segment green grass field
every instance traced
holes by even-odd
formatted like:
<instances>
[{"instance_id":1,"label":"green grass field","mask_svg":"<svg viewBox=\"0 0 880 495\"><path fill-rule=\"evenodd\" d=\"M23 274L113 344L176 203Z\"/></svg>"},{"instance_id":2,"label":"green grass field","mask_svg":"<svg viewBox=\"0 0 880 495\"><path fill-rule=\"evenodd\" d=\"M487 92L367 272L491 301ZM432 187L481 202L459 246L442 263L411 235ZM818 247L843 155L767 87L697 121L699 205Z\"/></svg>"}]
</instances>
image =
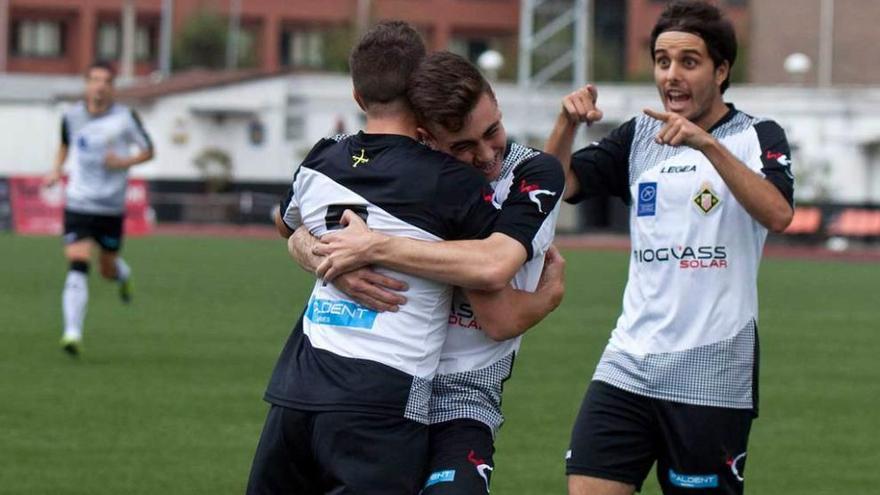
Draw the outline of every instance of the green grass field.
<instances>
[{"instance_id":1,"label":"green grass field","mask_svg":"<svg viewBox=\"0 0 880 495\"><path fill-rule=\"evenodd\" d=\"M282 242L275 240L230 240L158 237L129 240L124 253L135 271L135 302L128 308L119 304L114 286L101 280L92 270L84 356L74 361L57 348L61 330L60 293L66 268L58 238L0 237L0 494L211 494L242 493L267 406L260 399L273 364L307 296L311 278L288 261ZM746 484L751 494L876 494L880 483L880 321L880 265L766 260L761 270L761 416L752 428ZM563 458L571 425L586 385L618 313L626 271L627 253L565 252L568 262L568 293L562 306L526 338L512 378L506 386L504 407L508 420L499 437L492 494L564 494ZM652 477L642 493L660 493Z\"/></svg>"}]
</instances>

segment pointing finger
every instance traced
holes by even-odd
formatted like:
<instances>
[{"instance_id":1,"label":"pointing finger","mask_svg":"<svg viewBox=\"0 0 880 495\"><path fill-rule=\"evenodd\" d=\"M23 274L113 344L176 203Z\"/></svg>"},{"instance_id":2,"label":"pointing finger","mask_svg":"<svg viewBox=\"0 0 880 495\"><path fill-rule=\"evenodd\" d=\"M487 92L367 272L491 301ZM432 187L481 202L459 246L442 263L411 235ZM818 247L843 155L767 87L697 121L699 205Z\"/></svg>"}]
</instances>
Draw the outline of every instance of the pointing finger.
<instances>
[{"instance_id":1,"label":"pointing finger","mask_svg":"<svg viewBox=\"0 0 880 495\"><path fill-rule=\"evenodd\" d=\"M646 108L642 111L650 117L661 121L666 122L670 119L670 114L665 112L659 112L652 110L654 109Z\"/></svg>"}]
</instances>

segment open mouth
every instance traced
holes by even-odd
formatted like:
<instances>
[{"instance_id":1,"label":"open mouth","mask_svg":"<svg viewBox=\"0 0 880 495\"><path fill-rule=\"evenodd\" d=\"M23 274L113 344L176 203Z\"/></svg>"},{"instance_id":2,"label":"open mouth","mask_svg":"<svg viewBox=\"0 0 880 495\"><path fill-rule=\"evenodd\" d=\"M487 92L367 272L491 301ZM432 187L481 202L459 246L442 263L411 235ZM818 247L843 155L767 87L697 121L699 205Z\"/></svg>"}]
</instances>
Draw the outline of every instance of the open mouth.
<instances>
[{"instance_id":1,"label":"open mouth","mask_svg":"<svg viewBox=\"0 0 880 495\"><path fill-rule=\"evenodd\" d=\"M691 99L690 94L680 90L666 90L665 95L666 99L671 109L680 108L684 107Z\"/></svg>"}]
</instances>

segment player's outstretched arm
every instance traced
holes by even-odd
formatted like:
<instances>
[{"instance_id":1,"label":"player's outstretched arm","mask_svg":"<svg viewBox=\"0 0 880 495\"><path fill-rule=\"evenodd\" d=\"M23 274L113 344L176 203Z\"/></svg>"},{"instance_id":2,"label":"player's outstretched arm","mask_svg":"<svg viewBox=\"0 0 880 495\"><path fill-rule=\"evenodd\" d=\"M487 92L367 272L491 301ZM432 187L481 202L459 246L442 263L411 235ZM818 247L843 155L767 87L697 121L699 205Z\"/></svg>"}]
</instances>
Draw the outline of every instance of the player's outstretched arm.
<instances>
[{"instance_id":1,"label":"player's outstretched arm","mask_svg":"<svg viewBox=\"0 0 880 495\"><path fill-rule=\"evenodd\" d=\"M793 207L774 184L752 170L713 136L699 126L678 114L645 109L645 114L664 123L654 140L658 143L674 146L687 146L702 152L709 160L737 200L755 220L769 230L780 233L789 225L793 216ZM787 152L788 146L786 141L785 146Z\"/></svg>"},{"instance_id":2,"label":"player's outstretched arm","mask_svg":"<svg viewBox=\"0 0 880 495\"><path fill-rule=\"evenodd\" d=\"M545 257L545 263L536 292L528 292L514 289L510 285L499 291L464 290L484 333L494 340L501 341L519 336L540 322L561 303L564 293L564 274L565 260L555 247L551 246Z\"/></svg>"},{"instance_id":3,"label":"player's outstretched arm","mask_svg":"<svg viewBox=\"0 0 880 495\"><path fill-rule=\"evenodd\" d=\"M579 180L571 168L571 155L576 131L583 122L589 125L602 119L603 113L596 105L598 93L594 85L587 85L567 95L563 98L560 112L550 136L545 144L544 151L556 157L562 165L565 173L565 191L564 200L572 197L581 190Z\"/></svg>"},{"instance_id":4,"label":"player's outstretched arm","mask_svg":"<svg viewBox=\"0 0 880 495\"><path fill-rule=\"evenodd\" d=\"M324 257L315 274L331 282L340 274L367 265L380 265L391 269L466 288L493 291L504 289L527 258L527 252L520 242L503 233L493 233L488 238L480 240L429 242L400 237L393 237L370 231L364 222L354 213L346 210L341 221L347 228L324 235L314 249L314 253Z\"/></svg>"},{"instance_id":5,"label":"player's outstretched arm","mask_svg":"<svg viewBox=\"0 0 880 495\"><path fill-rule=\"evenodd\" d=\"M399 310L399 306L405 304L407 300L399 291L404 291L408 288L406 283L380 274L368 268L363 267L341 275L334 280L334 286L358 303L376 311L388 311L395 312ZM289 253L299 266L310 273L314 274L322 258L313 253L313 248L319 240L312 235L305 226L300 226L288 239L288 249Z\"/></svg>"}]
</instances>

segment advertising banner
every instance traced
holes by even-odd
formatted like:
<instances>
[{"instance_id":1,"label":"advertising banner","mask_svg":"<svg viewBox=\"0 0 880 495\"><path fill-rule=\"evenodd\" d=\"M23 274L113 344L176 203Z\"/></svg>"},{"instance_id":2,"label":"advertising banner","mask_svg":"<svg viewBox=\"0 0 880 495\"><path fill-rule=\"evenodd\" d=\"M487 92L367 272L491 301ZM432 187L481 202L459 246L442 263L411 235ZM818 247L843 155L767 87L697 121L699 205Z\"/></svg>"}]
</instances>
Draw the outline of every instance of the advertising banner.
<instances>
[{"instance_id":1,"label":"advertising banner","mask_svg":"<svg viewBox=\"0 0 880 495\"><path fill-rule=\"evenodd\" d=\"M24 176L12 176L8 181L12 210L13 229L20 234L61 235L63 228L64 191L61 183L49 188L44 186L42 177ZM147 235L151 229L151 218L148 197L148 187L146 181L139 179L130 179L126 195L126 215L124 227L126 235Z\"/></svg>"}]
</instances>

